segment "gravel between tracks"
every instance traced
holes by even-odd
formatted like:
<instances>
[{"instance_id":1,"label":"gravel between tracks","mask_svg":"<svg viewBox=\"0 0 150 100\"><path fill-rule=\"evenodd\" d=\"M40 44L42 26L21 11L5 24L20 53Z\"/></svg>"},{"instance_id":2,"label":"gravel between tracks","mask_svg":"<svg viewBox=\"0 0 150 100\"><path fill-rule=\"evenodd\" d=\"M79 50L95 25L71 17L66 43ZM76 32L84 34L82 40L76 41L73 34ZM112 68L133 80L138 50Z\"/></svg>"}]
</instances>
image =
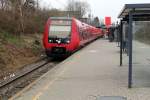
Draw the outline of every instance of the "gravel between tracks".
<instances>
[{"instance_id":1,"label":"gravel between tracks","mask_svg":"<svg viewBox=\"0 0 150 100\"><path fill-rule=\"evenodd\" d=\"M60 62L58 61L52 61L48 60L46 64L46 61L45 64L43 63L44 64L39 67L34 69L35 70L29 71L28 72L27 74L22 76L19 79L19 73L21 76L21 74L24 70L28 70L32 69L34 65L35 66L36 66L38 62L34 64L32 64L26 67L19 72L18 70L17 74L18 72L18 78L13 81L11 81L13 78L14 74L11 75L13 75L11 80L11 76L10 79L7 80L11 82L9 84L9 82L5 85L3 87L1 82L0 86L1 84L0 91L0 100L6 100L18 92L31 83L41 76L48 71L57 64Z\"/></svg>"}]
</instances>

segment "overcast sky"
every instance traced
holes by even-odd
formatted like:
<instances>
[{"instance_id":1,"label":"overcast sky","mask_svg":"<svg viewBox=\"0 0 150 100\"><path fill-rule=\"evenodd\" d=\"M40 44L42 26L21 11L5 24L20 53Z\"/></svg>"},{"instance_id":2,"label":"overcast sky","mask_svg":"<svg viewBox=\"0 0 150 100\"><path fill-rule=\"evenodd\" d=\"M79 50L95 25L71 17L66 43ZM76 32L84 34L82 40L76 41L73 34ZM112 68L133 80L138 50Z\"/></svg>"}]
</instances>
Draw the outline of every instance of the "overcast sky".
<instances>
[{"instance_id":1,"label":"overcast sky","mask_svg":"<svg viewBox=\"0 0 150 100\"><path fill-rule=\"evenodd\" d=\"M117 19L118 14L119 14L122 9L124 5L124 4L135 3L150 3L150 0L76 0L79 1L87 1L90 5L92 12L92 13L94 16L98 16L99 18L104 19L105 16L111 16L113 21L116 21ZM60 9L64 9L64 8L66 5L68 0L42 0L40 1L42 6L51 8L51 7Z\"/></svg>"}]
</instances>

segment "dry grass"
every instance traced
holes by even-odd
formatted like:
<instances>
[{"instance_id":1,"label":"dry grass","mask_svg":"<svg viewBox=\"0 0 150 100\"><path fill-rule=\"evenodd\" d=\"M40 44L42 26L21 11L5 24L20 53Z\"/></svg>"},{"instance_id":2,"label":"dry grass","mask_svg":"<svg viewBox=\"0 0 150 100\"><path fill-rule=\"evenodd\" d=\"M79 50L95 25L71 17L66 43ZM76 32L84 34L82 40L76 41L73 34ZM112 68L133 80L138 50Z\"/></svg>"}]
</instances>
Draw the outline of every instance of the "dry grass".
<instances>
[{"instance_id":1,"label":"dry grass","mask_svg":"<svg viewBox=\"0 0 150 100\"><path fill-rule=\"evenodd\" d=\"M4 33L0 33L0 74L1 72L0 77L5 75L22 67L23 66L33 62L40 58L40 57L43 52L42 45L40 41L41 41L41 35L37 34L36 35L34 34L26 35L18 37L16 36L4 36ZM35 41L39 41L39 44L35 43Z\"/></svg>"}]
</instances>

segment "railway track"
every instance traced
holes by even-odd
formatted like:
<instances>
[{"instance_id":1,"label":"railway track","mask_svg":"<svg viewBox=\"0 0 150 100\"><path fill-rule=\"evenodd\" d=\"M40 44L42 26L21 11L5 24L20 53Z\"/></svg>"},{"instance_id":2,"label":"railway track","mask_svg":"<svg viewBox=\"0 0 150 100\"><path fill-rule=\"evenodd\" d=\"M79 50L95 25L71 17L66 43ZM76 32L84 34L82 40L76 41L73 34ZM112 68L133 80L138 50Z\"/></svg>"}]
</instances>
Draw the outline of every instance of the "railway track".
<instances>
[{"instance_id":1,"label":"railway track","mask_svg":"<svg viewBox=\"0 0 150 100\"><path fill-rule=\"evenodd\" d=\"M45 57L45 58L42 59L34 63L23 67L22 69L18 70L7 77L3 78L5 79L0 80L0 100L6 100L21 90L28 85L34 81L49 70L60 62L61 61L52 61L52 60Z\"/></svg>"}]
</instances>

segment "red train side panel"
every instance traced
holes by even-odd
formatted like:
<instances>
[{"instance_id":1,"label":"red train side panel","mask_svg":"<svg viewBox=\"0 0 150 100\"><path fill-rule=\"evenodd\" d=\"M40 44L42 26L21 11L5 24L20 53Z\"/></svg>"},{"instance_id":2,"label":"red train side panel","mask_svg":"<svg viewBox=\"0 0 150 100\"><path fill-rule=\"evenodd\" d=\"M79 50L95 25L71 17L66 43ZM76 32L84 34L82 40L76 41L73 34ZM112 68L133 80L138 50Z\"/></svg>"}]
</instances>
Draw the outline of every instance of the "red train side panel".
<instances>
[{"instance_id":1,"label":"red train side panel","mask_svg":"<svg viewBox=\"0 0 150 100\"><path fill-rule=\"evenodd\" d=\"M103 35L101 29L99 29L81 22L78 20L74 18L56 17L52 17L50 18L49 18L45 26L45 28L43 38L43 44L45 48L46 54L49 56L63 56L67 54L69 54L73 52L79 48L83 45L92 40L98 37L99 36Z\"/></svg>"}]
</instances>

